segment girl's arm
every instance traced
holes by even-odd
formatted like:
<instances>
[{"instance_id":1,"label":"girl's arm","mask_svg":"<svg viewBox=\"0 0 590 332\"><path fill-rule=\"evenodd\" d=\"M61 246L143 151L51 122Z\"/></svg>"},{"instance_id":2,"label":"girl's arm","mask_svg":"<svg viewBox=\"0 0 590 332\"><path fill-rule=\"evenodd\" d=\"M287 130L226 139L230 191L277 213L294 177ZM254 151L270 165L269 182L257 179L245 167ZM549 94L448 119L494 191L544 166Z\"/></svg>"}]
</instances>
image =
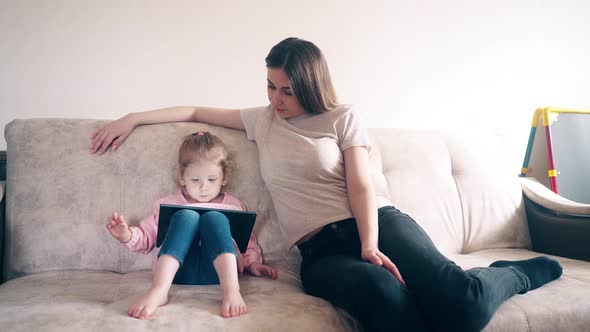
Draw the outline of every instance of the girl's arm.
<instances>
[{"instance_id":1,"label":"girl's arm","mask_svg":"<svg viewBox=\"0 0 590 332\"><path fill-rule=\"evenodd\" d=\"M237 129L244 130L244 126L241 117L239 109L229 109L205 107L181 106L162 109L135 113L130 113L117 120L95 130L92 135L91 153L104 153L111 144L113 151L118 147L137 126L141 125L172 122L186 122L190 121L207 123Z\"/></svg>"},{"instance_id":2,"label":"girl's arm","mask_svg":"<svg viewBox=\"0 0 590 332\"><path fill-rule=\"evenodd\" d=\"M125 244L129 250L145 254L149 253L155 246L157 238L157 223L159 212L160 200L154 203L154 213L140 221L138 227L130 227L131 235L130 239Z\"/></svg>"},{"instance_id":3,"label":"girl's arm","mask_svg":"<svg viewBox=\"0 0 590 332\"><path fill-rule=\"evenodd\" d=\"M277 270L267 265L263 264L263 257L262 250L253 232L252 231L245 254L240 254L234 240L234 244L238 253L238 265L242 264L243 270L247 271L251 274L258 277L265 276L275 280L278 276ZM244 212L248 210L244 202L234 196L230 196L230 198L236 200L232 203Z\"/></svg>"},{"instance_id":4,"label":"girl's arm","mask_svg":"<svg viewBox=\"0 0 590 332\"><path fill-rule=\"evenodd\" d=\"M249 266L253 263L263 263L262 250L258 243L253 231L250 237L246 251L241 255L241 257L244 269L248 270ZM237 197L227 193L226 199L228 200L228 203L233 205L241 211L248 211L246 204L242 200Z\"/></svg>"},{"instance_id":5,"label":"girl's arm","mask_svg":"<svg viewBox=\"0 0 590 332\"><path fill-rule=\"evenodd\" d=\"M263 263L262 252L261 248L258 244L254 233L252 233L246 250L242 255L243 263L245 269L248 269L251 264L256 262L261 264Z\"/></svg>"},{"instance_id":6,"label":"girl's arm","mask_svg":"<svg viewBox=\"0 0 590 332\"><path fill-rule=\"evenodd\" d=\"M156 242L157 232L157 225L153 225L150 221L143 220L138 227L130 227L129 229L131 232L131 237L128 242L123 243L127 246L128 250L129 249L133 251L142 253L147 255L154 247Z\"/></svg>"},{"instance_id":7,"label":"girl's arm","mask_svg":"<svg viewBox=\"0 0 590 332\"><path fill-rule=\"evenodd\" d=\"M396 266L392 263L390 259L379 250L378 243L378 220L374 189L372 183L369 172L370 168L367 148L359 146L355 146L344 150L344 154L345 172L349 202L357 224L362 248L361 254L363 259L379 266L383 266L389 270L400 282L404 283L403 279Z\"/></svg>"},{"instance_id":8,"label":"girl's arm","mask_svg":"<svg viewBox=\"0 0 590 332\"><path fill-rule=\"evenodd\" d=\"M268 277L272 279L277 279L278 275L278 271L270 266L263 264L263 260L261 247L258 244L256 238L252 232L252 234L246 252L242 256L244 267L244 269L254 276L260 277L264 276Z\"/></svg>"}]
</instances>

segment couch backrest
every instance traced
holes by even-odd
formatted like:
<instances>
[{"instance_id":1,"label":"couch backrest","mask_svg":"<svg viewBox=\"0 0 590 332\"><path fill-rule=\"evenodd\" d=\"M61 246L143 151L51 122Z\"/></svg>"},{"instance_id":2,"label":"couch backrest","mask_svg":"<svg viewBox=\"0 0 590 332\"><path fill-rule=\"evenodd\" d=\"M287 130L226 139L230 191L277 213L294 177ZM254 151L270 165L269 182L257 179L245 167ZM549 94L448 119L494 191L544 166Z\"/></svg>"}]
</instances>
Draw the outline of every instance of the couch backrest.
<instances>
[{"instance_id":1,"label":"couch backrest","mask_svg":"<svg viewBox=\"0 0 590 332\"><path fill-rule=\"evenodd\" d=\"M110 152L101 156L89 154L90 132L106 122L98 120L59 119L14 120L5 127L8 155L4 274L6 280L21 275L55 269L92 269L122 272L150 268L152 256L132 253L112 239L104 227L108 216L114 211L122 213L132 225L150 213L155 199L176 191L175 165L180 139L189 133L206 130L220 136L233 151L238 167L230 190L245 201L249 208L259 213L255 229L266 256L270 258L290 257L281 240L281 230L277 223L272 204L259 173L256 145L240 131L197 123L174 123L139 127L115 153ZM495 247L528 247L530 242L524 214L520 188L514 171L500 167L496 138L492 136L476 141L460 136L428 131L389 129L371 129L374 147L371 156L377 191L388 196L397 207L413 216L425 229L442 250L455 253Z\"/></svg>"},{"instance_id":2,"label":"couch backrest","mask_svg":"<svg viewBox=\"0 0 590 332\"><path fill-rule=\"evenodd\" d=\"M467 253L483 249L500 248L529 248L531 244L520 184L505 140L500 136L492 133L433 131L406 129L371 129L372 141L379 153L390 200L396 207L412 216L427 232L441 251L449 253Z\"/></svg>"}]
</instances>

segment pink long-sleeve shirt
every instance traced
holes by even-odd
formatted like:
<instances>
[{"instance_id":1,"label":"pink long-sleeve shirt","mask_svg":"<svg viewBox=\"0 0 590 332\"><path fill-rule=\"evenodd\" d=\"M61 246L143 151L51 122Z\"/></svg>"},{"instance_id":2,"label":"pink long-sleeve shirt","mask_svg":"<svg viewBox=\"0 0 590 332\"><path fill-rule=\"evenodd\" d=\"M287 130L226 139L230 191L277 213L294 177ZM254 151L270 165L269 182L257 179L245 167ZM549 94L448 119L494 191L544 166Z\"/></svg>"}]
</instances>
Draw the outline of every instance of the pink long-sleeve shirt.
<instances>
[{"instance_id":1,"label":"pink long-sleeve shirt","mask_svg":"<svg viewBox=\"0 0 590 332\"><path fill-rule=\"evenodd\" d=\"M246 205L238 198L228 193L221 193L214 199L209 202L203 203L190 203L187 199L188 194L181 190L175 194L158 199L154 204L154 213L142 220L137 227L130 227L132 234L131 239L125 244L130 250L147 254L154 248L156 243L160 204L168 204L192 206L206 208L234 210L246 211ZM241 254L234 240L234 245L237 256L237 267L240 274L254 262L262 263L262 251L258 244L254 233L252 233L245 253ZM157 252L152 266L154 267L157 260ZM159 252L159 247L155 249Z\"/></svg>"}]
</instances>

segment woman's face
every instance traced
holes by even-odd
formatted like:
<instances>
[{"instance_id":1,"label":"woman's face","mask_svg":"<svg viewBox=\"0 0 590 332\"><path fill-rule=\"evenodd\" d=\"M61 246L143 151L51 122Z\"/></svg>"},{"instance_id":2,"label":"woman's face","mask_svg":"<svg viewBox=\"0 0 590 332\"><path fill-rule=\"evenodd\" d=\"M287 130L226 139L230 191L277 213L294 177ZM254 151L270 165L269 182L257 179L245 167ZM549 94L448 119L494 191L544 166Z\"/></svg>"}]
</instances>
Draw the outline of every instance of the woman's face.
<instances>
[{"instance_id":1,"label":"woman's face","mask_svg":"<svg viewBox=\"0 0 590 332\"><path fill-rule=\"evenodd\" d=\"M267 87L268 97L274 112L284 119L294 118L306 112L294 94L289 83L288 77L284 70L279 68L267 68Z\"/></svg>"}]
</instances>

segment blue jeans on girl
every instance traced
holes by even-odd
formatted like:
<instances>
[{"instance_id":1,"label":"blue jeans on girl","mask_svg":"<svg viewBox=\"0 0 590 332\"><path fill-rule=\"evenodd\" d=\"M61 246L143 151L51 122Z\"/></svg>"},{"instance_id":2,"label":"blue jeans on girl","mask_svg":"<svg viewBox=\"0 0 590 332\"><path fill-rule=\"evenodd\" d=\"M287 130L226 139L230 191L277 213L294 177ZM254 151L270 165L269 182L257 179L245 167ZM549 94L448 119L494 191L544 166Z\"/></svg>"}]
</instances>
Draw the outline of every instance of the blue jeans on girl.
<instances>
[{"instance_id":1,"label":"blue jeans on girl","mask_svg":"<svg viewBox=\"0 0 590 332\"><path fill-rule=\"evenodd\" d=\"M178 210L171 219L168 231L162 244L158 257L164 254L172 256L179 261L180 266L173 281L174 284L197 285L220 284L213 262L220 254L229 253L236 254L230 231L229 221L225 215L216 211L211 211L201 215L193 210Z\"/></svg>"}]
</instances>

